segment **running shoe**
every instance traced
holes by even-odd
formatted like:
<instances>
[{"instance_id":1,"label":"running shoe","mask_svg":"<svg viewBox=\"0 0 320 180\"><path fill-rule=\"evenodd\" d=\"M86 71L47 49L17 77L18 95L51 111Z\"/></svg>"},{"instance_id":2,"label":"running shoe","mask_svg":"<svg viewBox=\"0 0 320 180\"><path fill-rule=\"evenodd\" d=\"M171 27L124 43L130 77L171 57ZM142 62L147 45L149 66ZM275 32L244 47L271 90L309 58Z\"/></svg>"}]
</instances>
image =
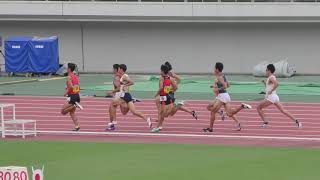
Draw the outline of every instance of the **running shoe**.
<instances>
[{"instance_id":1,"label":"running shoe","mask_svg":"<svg viewBox=\"0 0 320 180\"><path fill-rule=\"evenodd\" d=\"M72 131L78 132L80 129L80 127L75 127Z\"/></svg>"},{"instance_id":2,"label":"running shoe","mask_svg":"<svg viewBox=\"0 0 320 180\"><path fill-rule=\"evenodd\" d=\"M159 128L154 128L150 131L153 133L158 133L162 130Z\"/></svg>"},{"instance_id":3,"label":"running shoe","mask_svg":"<svg viewBox=\"0 0 320 180\"><path fill-rule=\"evenodd\" d=\"M197 121L198 119L198 113L194 111L192 111L192 115Z\"/></svg>"},{"instance_id":4,"label":"running shoe","mask_svg":"<svg viewBox=\"0 0 320 180\"><path fill-rule=\"evenodd\" d=\"M114 131L115 129L115 125L113 123L109 123L107 128L105 129L108 131Z\"/></svg>"},{"instance_id":5,"label":"running shoe","mask_svg":"<svg viewBox=\"0 0 320 180\"><path fill-rule=\"evenodd\" d=\"M152 121L150 117L148 119L147 117L147 122L150 129L152 128Z\"/></svg>"},{"instance_id":6,"label":"running shoe","mask_svg":"<svg viewBox=\"0 0 320 180\"><path fill-rule=\"evenodd\" d=\"M178 106L184 106L184 101L181 101L176 104Z\"/></svg>"},{"instance_id":7,"label":"running shoe","mask_svg":"<svg viewBox=\"0 0 320 180\"><path fill-rule=\"evenodd\" d=\"M247 109L252 109L252 106L248 104L242 103L241 106L242 104L242 108Z\"/></svg>"},{"instance_id":8,"label":"running shoe","mask_svg":"<svg viewBox=\"0 0 320 180\"><path fill-rule=\"evenodd\" d=\"M206 132L213 132L213 129L209 128L204 128L203 131Z\"/></svg>"},{"instance_id":9,"label":"running shoe","mask_svg":"<svg viewBox=\"0 0 320 180\"><path fill-rule=\"evenodd\" d=\"M241 125L242 124L238 123L236 125L236 131L241 131L242 127L241 129Z\"/></svg>"},{"instance_id":10,"label":"running shoe","mask_svg":"<svg viewBox=\"0 0 320 180\"><path fill-rule=\"evenodd\" d=\"M220 110L219 113L220 116L222 121L226 120L225 119L225 115L223 110Z\"/></svg>"},{"instance_id":11,"label":"running shoe","mask_svg":"<svg viewBox=\"0 0 320 180\"><path fill-rule=\"evenodd\" d=\"M297 120L295 120L298 127L298 128L302 128L302 123Z\"/></svg>"},{"instance_id":12,"label":"running shoe","mask_svg":"<svg viewBox=\"0 0 320 180\"><path fill-rule=\"evenodd\" d=\"M81 103L75 102L75 107L80 108L78 109L83 110L84 108L79 104Z\"/></svg>"},{"instance_id":13,"label":"running shoe","mask_svg":"<svg viewBox=\"0 0 320 180\"><path fill-rule=\"evenodd\" d=\"M268 124L268 122L263 122L262 127L262 128L266 128Z\"/></svg>"},{"instance_id":14,"label":"running shoe","mask_svg":"<svg viewBox=\"0 0 320 180\"><path fill-rule=\"evenodd\" d=\"M140 102L142 101L140 100L135 98L131 99L133 100L133 103Z\"/></svg>"}]
</instances>

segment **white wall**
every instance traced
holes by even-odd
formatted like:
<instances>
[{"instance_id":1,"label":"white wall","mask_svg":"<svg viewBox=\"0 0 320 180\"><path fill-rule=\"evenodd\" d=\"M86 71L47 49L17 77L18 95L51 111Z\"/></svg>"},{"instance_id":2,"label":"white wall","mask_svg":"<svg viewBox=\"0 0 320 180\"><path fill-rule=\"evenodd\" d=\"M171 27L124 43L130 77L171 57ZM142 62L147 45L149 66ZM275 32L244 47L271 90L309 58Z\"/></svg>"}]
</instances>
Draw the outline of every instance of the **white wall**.
<instances>
[{"instance_id":1,"label":"white wall","mask_svg":"<svg viewBox=\"0 0 320 180\"><path fill-rule=\"evenodd\" d=\"M238 73L251 73L253 66L259 62L277 57L288 57L290 63L297 67L298 73L305 74L320 74L320 60L319 62L320 53L319 49L320 45L320 24L316 23L145 23L111 22L82 22L83 29L84 57L82 57L82 49L81 43L82 39L81 33L80 22L1 22L0 29L0 35L4 37L19 35L27 35L48 36L55 35L59 36L60 44L60 55L61 59L72 60L79 64L80 69L82 66L82 58L84 58L85 63L84 65L85 71L110 71L110 66L114 63L122 62L127 64L130 72L158 72L160 64L166 59L172 62L177 72L200 73L207 73L211 71L214 64L218 60L225 63L227 72Z\"/></svg>"},{"instance_id":2,"label":"white wall","mask_svg":"<svg viewBox=\"0 0 320 180\"><path fill-rule=\"evenodd\" d=\"M308 74L319 73L320 63L319 59L320 55L320 38L319 34L320 28L320 24L292 24L250 23L137 23L90 23L85 26L84 31L86 71L102 71L109 70L110 64L117 62L125 62L133 72L157 72L161 63L166 59L172 61L175 66L176 71L192 73L203 73L211 71L214 63L217 61L221 61L225 63L227 72L238 73L251 73L253 66L261 61L281 57L288 57L290 63L298 67L298 73ZM109 63L99 63L102 60Z\"/></svg>"}]
</instances>

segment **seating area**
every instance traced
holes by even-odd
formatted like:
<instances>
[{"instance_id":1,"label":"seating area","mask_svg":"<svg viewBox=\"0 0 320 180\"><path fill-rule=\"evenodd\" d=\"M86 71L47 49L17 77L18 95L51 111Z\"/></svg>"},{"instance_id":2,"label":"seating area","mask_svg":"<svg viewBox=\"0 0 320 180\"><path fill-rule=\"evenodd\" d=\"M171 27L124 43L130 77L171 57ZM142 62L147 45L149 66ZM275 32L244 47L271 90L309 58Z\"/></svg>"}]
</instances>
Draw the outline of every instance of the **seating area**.
<instances>
[{"instance_id":1,"label":"seating area","mask_svg":"<svg viewBox=\"0 0 320 180\"><path fill-rule=\"evenodd\" d=\"M36 121L34 120L28 120L16 119L16 109L15 104L0 104L1 116L1 125L0 130L2 138L4 138L7 136L22 136L22 138L24 138L29 135L36 136L37 136Z\"/></svg>"}]
</instances>

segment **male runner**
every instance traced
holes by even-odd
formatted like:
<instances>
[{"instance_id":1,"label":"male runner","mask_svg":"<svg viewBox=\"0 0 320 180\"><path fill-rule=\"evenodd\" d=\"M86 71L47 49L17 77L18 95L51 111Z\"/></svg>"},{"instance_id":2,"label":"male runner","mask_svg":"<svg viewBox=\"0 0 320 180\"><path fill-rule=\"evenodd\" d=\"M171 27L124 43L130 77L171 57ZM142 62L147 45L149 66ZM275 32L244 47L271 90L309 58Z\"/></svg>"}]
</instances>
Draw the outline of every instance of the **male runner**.
<instances>
[{"instance_id":1,"label":"male runner","mask_svg":"<svg viewBox=\"0 0 320 180\"><path fill-rule=\"evenodd\" d=\"M119 67L118 73L121 78L120 79L120 91L116 93L116 96L112 101L110 105L109 110L110 122L106 130L115 130L116 114L116 109L119 105L124 104L126 104L129 111L130 110L133 114L134 115L146 120L150 129L152 126L151 118L149 116L148 118L143 114L142 113L137 111L134 104L133 99L130 93L129 92L129 87L133 85L134 83L129 77L126 73L127 67L125 64L120 64Z\"/></svg>"},{"instance_id":2,"label":"male runner","mask_svg":"<svg viewBox=\"0 0 320 180\"><path fill-rule=\"evenodd\" d=\"M179 104L174 104L175 101L174 94L177 88L177 84L169 74L170 73L170 69L171 68L166 65L162 65L161 68L161 74L159 82L159 90L157 94L159 94L160 108L159 106L158 113L158 122L157 127L152 130L153 133L159 132L162 130L162 126L163 122L166 117L172 116L179 110L186 112L190 114L196 119L198 118L196 112L192 111L185 107L183 102L177 103Z\"/></svg>"},{"instance_id":3,"label":"male runner","mask_svg":"<svg viewBox=\"0 0 320 180\"><path fill-rule=\"evenodd\" d=\"M231 108L231 99L229 95L226 90L226 89L230 87L230 85L227 80L225 75L222 72L224 67L222 63L218 62L217 62L215 66L214 75L216 79L214 85L215 86L212 86L214 92L217 96L215 100L211 103L208 105L207 109L211 112L210 123L209 127L202 130L205 132L213 132L213 126L215 121L215 117L216 115L219 111L222 106L224 106L224 108L228 116L232 118L236 123L236 130L241 130L241 126L239 120L234 116L243 109L249 109L253 108L250 105L242 103L238 108L234 109Z\"/></svg>"},{"instance_id":4,"label":"male runner","mask_svg":"<svg viewBox=\"0 0 320 180\"><path fill-rule=\"evenodd\" d=\"M112 91L108 91L107 93L107 97L114 97L115 93L120 91L120 76L118 74L119 64L114 64L113 67L113 72L114 76L113 85L114 87Z\"/></svg>"},{"instance_id":5,"label":"male runner","mask_svg":"<svg viewBox=\"0 0 320 180\"><path fill-rule=\"evenodd\" d=\"M64 94L64 96L68 96L67 101L63 106L61 110L61 114L65 115L69 113L72 119L75 126L76 127L72 130L75 131L79 131L80 129L80 125L78 121L78 119L75 113L76 109L76 107L80 108L82 111L83 107L79 104L80 102L80 94L79 96L80 90L79 81L78 77L73 73L74 69L75 71L76 65L72 63L68 63L68 67L67 71L68 75L66 82L66 91Z\"/></svg>"},{"instance_id":6,"label":"male runner","mask_svg":"<svg viewBox=\"0 0 320 180\"><path fill-rule=\"evenodd\" d=\"M263 123L262 127L266 127L268 125L268 121L266 120L265 115L263 111L264 108L266 108L271 105L274 104L280 111L282 113L288 117L293 121L295 122L299 129L300 128L302 127L302 123L301 123L290 113L285 109L284 108L279 99L279 97L276 92L276 90L279 85L277 80L274 74L275 70L276 70L274 65L273 64L269 64L266 69L267 80L265 82L264 80L262 81L264 84L266 88L266 92L265 99L257 106L257 110L260 116L263 121Z\"/></svg>"}]
</instances>

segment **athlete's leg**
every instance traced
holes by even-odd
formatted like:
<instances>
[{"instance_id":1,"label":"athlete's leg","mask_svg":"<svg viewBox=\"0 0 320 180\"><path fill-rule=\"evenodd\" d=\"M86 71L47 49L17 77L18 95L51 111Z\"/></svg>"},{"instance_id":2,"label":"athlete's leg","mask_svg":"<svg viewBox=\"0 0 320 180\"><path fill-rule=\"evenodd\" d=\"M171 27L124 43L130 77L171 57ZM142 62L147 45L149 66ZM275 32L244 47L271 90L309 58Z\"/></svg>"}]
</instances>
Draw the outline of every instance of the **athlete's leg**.
<instances>
[{"instance_id":1,"label":"athlete's leg","mask_svg":"<svg viewBox=\"0 0 320 180\"><path fill-rule=\"evenodd\" d=\"M215 104L217 100L213 100L215 101L210 102L208 106L207 105L207 110L210 111L214 111L213 107L214 108L215 107L214 104ZM224 121L225 117L223 110L221 110L219 109L218 111L222 121L223 119Z\"/></svg>"},{"instance_id":2,"label":"athlete's leg","mask_svg":"<svg viewBox=\"0 0 320 180\"><path fill-rule=\"evenodd\" d=\"M158 95L157 97L156 95L155 102L157 108L158 116L158 120L155 121L158 121L159 120L160 114L159 115L161 106L160 97L160 96Z\"/></svg>"},{"instance_id":3,"label":"athlete's leg","mask_svg":"<svg viewBox=\"0 0 320 180\"><path fill-rule=\"evenodd\" d=\"M224 103L224 107L225 111L229 117L231 117L236 123L236 130L240 130L239 131L241 130L240 120L239 122L238 118L232 113L237 112L235 113L239 112L239 111L232 109L230 103L226 103L225 105Z\"/></svg>"},{"instance_id":4,"label":"athlete's leg","mask_svg":"<svg viewBox=\"0 0 320 180\"><path fill-rule=\"evenodd\" d=\"M74 104L69 104L69 102L66 102L63 106L61 110L61 114L66 115L68 113L75 107Z\"/></svg>"},{"instance_id":5,"label":"athlete's leg","mask_svg":"<svg viewBox=\"0 0 320 180\"><path fill-rule=\"evenodd\" d=\"M177 106L178 110L180 110L186 112L190 114L197 120L198 119L197 112L193 110L191 110L188 108L183 105L185 104L178 104Z\"/></svg>"},{"instance_id":6,"label":"athlete's leg","mask_svg":"<svg viewBox=\"0 0 320 180\"><path fill-rule=\"evenodd\" d=\"M263 110L263 109L268 107L269 106L273 104L273 103L267 100L268 99L263 99L265 100L261 101L257 107L257 109L258 113L262 120L263 120L264 124L267 124L268 122L267 120L266 122L265 114Z\"/></svg>"},{"instance_id":7,"label":"athlete's leg","mask_svg":"<svg viewBox=\"0 0 320 180\"><path fill-rule=\"evenodd\" d=\"M113 99L111 103L110 102L109 111L110 122L113 123L113 121L116 121L116 111L117 107L121 104L123 100L119 98L115 99Z\"/></svg>"},{"instance_id":8,"label":"athlete's leg","mask_svg":"<svg viewBox=\"0 0 320 180\"><path fill-rule=\"evenodd\" d=\"M228 116L231 117L238 113L239 112L244 109L251 109L252 107L250 105L242 103L241 105L236 108L232 108L230 104L230 102L229 102L225 104L225 110Z\"/></svg>"},{"instance_id":9,"label":"athlete's leg","mask_svg":"<svg viewBox=\"0 0 320 180\"><path fill-rule=\"evenodd\" d=\"M148 118L142 113L136 110L134 103L131 101L127 103L127 105L129 109L132 114L141 118L145 120L145 122L146 120L150 128L152 127L151 119L149 116Z\"/></svg>"},{"instance_id":10,"label":"athlete's leg","mask_svg":"<svg viewBox=\"0 0 320 180\"><path fill-rule=\"evenodd\" d=\"M209 111L213 111L213 107L214 109L216 102L217 104L217 100L216 100L209 102L209 103L207 107L208 112Z\"/></svg>"},{"instance_id":11,"label":"athlete's leg","mask_svg":"<svg viewBox=\"0 0 320 180\"><path fill-rule=\"evenodd\" d=\"M164 105L164 104L160 106L158 118L157 128L158 128L162 127L163 121L164 123L164 118L168 117L170 113L170 108L171 104L169 105Z\"/></svg>"},{"instance_id":12,"label":"athlete's leg","mask_svg":"<svg viewBox=\"0 0 320 180\"><path fill-rule=\"evenodd\" d=\"M160 100L160 96L159 95L155 97L155 103L158 111L160 109L161 105Z\"/></svg>"},{"instance_id":13,"label":"athlete's leg","mask_svg":"<svg viewBox=\"0 0 320 180\"><path fill-rule=\"evenodd\" d=\"M76 107L74 107L70 112L70 116L73 121L74 125L75 125L75 129L73 130L78 131L80 129L80 125L77 117L75 113L76 109Z\"/></svg>"},{"instance_id":14,"label":"athlete's leg","mask_svg":"<svg viewBox=\"0 0 320 180\"><path fill-rule=\"evenodd\" d=\"M298 127L301 127L302 125L292 114L285 109L284 109L283 105L279 102L277 103L275 103L275 105L280 111L282 113L288 117L298 125Z\"/></svg>"},{"instance_id":15,"label":"athlete's leg","mask_svg":"<svg viewBox=\"0 0 320 180\"><path fill-rule=\"evenodd\" d=\"M129 109L126 103L122 103L121 105L120 103L120 109L122 114L125 115L129 112Z\"/></svg>"},{"instance_id":16,"label":"athlete's leg","mask_svg":"<svg viewBox=\"0 0 320 180\"><path fill-rule=\"evenodd\" d=\"M216 117L215 119L216 114L224 104L222 101L218 100L216 100L214 104L211 109L212 109L211 113L210 120L209 128L202 129L207 132L207 131L212 132L213 127Z\"/></svg>"}]
</instances>

